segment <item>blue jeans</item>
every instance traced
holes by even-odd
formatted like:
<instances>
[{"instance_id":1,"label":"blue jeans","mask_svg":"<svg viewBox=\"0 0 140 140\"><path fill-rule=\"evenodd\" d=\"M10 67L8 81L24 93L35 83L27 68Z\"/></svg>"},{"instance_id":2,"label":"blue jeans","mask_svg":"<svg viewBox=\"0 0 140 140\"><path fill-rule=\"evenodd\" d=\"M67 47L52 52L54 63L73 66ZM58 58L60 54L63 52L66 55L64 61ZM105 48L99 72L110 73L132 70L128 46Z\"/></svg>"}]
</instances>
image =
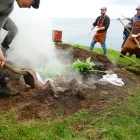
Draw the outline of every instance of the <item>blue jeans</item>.
<instances>
[{"instance_id":1,"label":"blue jeans","mask_svg":"<svg viewBox=\"0 0 140 140\"><path fill-rule=\"evenodd\" d=\"M103 53L106 55L107 54L106 43L105 44L106 40L106 35L105 38L103 42L102 44L101 42L101 46L103 50ZM92 40L90 47L90 50L93 50L94 46L97 42L98 41Z\"/></svg>"}]
</instances>

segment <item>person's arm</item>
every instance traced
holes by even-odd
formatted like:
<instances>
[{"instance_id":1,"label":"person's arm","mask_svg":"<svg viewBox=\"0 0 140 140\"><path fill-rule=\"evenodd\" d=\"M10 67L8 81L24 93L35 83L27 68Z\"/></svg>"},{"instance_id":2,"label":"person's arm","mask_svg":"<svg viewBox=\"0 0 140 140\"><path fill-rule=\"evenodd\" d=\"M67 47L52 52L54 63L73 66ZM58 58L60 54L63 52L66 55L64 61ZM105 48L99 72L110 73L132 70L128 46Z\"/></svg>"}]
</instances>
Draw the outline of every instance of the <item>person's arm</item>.
<instances>
[{"instance_id":1,"label":"person's arm","mask_svg":"<svg viewBox=\"0 0 140 140\"><path fill-rule=\"evenodd\" d=\"M89 31L89 36L90 34L94 28L94 27L93 25Z\"/></svg>"},{"instance_id":2,"label":"person's arm","mask_svg":"<svg viewBox=\"0 0 140 140\"><path fill-rule=\"evenodd\" d=\"M5 57L4 59L3 53L0 47L0 68L2 68L5 62Z\"/></svg>"},{"instance_id":3,"label":"person's arm","mask_svg":"<svg viewBox=\"0 0 140 140\"><path fill-rule=\"evenodd\" d=\"M137 37L140 37L140 33L139 34L138 32Z\"/></svg>"},{"instance_id":4,"label":"person's arm","mask_svg":"<svg viewBox=\"0 0 140 140\"><path fill-rule=\"evenodd\" d=\"M98 21L100 17L101 16L98 16L93 24L94 27L97 26Z\"/></svg>"},{"instance_id":5,"label":"person's arm","mask_svg":"<svg viewBox=\"0 0 140 140\"><path fill-rule=\"evenodd\" d=\"M91 32L94 28L93 24L90 30Z\"/></svg>"},{"instance_id":6,"label":"person's arm","mask_svg":"<svg viewBox=\"0 0 140 140\"><path fill-rule=\"evenodd\" d=\"M105 26L99 28L97 28L97 31L101 30L105 30Z\"/></svg>"},{"instance_id":7,"label":"person's arm","mask_svg":"<svg viewBox=\"0 0 140 140\"><path fill-rule=\"evenodd\" d=\"M123 14L122 16L123 18L128 20L131 21L133 20L132 16L131 18L129 17L125 17Z\"/></svg>"},{"instance_id":8,"label":"person's arm","mask_svg":"<svg viewBox=\"0 0 140 140\"><path fill-rule=\"evenodd\" d=\"M97 26L97 25L99 18L100 17L97 17L91 28L89 32L89 35L91 33L95 26Z\"/></svg>"},{"instance_id":9,"label":"person's arm","mask_svg":"<svg viewBox=\"0 0 140 140\"><path fill-rule=\"evenodd\" d=\"M136 34L132 34L131 37L134 38L140 37L140 33Z\"/></svg>"},{"instance_id":10,"label":"person's arm","mask_svg":"<svg viewBox=\"0 0 140 140\"><path fill-rule=\"evenodd\" d=\"M5 58L4 58L2 50L1 50L1 44L0 44L0 68L2 68L5 62ZM1 28L0 28L0 41L1 41ZM0 43L1 43L1 42Z\"/></svg>"},{"instance_id":11,"label":"person's arm","mask_svg":"<svg viewBox=\"0 0 140 140\"><path fill-rule=\"evenodd\" d=\"M128 19L126 20L132 21L134 19L129 17L125 19Z\"/></svg>"}]
</instances>

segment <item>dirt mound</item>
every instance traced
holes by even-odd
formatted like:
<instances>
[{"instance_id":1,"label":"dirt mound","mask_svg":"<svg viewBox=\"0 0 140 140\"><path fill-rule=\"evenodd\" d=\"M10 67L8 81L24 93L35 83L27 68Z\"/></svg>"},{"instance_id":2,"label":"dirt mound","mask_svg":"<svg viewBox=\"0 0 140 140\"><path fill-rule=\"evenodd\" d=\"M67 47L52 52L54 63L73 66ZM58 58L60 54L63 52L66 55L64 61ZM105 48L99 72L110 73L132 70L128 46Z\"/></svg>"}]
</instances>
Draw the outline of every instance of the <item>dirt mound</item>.
<instances>
[{"instance_id":1,"label":"dirt mound","mask_svg":"<svg viewBox=\"0 0 140 140\"><path fill-rule=\"evenodd\" d=\"M111 62L104 55L100 55L92 52L83 50L78 48L73 48L69 45L65 44L60 44L56 46L59 50L60 49L66 50L72 48L72 55L73 61L77 59L78 57L80 60L84 60L90 56L93 62L102 63L108 67L112 68L112 72L113 71L124 81L125 85L125 86L121 87L115 86L110 84L104 85L95 84L96 88L92 88L87 91L86 92L87 95L85 99L80 98L76 95L74 91L70 90L63 93L59 93L60 97L59 99L55 99L51 95L42 93L38 94L36 89L32 89L23 85L22 86L19 82L20 75L11 72L5 69L1 70L5 73L5 75L11 78L9 85L10 86L20 91L21 93L20 95L11 97L0 97L0 113L4 113L14 108L17 110L15 118L20 121L24 120L39 119L54 119L60 116L70 115L79 110L94 107L93 113L97 113L99 111L105 107L103 106L110 106L114 104L115 103L123 101L127 96L130 96L128 92L129 87L133 87L140 88L140 80L133 75L132 73L120 68L113 68Z\"/></svg>"},{"instance_id":2,"label":"dirt mound","mask_svg":"<svg viewBox=\"0 0 140 140\"><path fill-rule=\"evenodd\" d=\"M67 50L71 49L72 53L72 60L74 61L78 59L82 60L80 61L84 61L89 57L91 57L91 61L98 64L98 63L103 64L108 67L112 67L112 63L110 61L106 56L102 54L98 54L91 51L86 51L86 50L71 46L72 45L66 44L57 43L55 44L57 49L66 50Z\"/></svg>"}]
</instances>

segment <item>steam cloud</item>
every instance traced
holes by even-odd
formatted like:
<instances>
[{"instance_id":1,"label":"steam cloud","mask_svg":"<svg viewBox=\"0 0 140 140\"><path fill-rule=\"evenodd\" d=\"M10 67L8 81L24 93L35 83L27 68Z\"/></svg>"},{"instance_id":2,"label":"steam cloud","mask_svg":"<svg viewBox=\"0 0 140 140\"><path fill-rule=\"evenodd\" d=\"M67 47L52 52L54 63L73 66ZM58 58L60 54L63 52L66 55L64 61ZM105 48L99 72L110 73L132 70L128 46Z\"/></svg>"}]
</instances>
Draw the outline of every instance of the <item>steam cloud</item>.
<instances>
[{"instance_id":1,"label":"steam cloud","mask_svg":"<svg viewBox=\"0 0 140 140\"><path fill-rule=\"evenodd\" d=\"M50 60L53 60L55 56L54 52L54 48L55 49L51 40L51 20L44 15L40 16L41 13L37 14L37 13L35 10L31 9L30 10L26 9L17 9L18 12L14 11L11 17L18 27L19 28L19 32L14 40L10 46L10 48L7 52L7 56L6 60L12 62L13 62L14 66L21 68L27 68L36 69L42 66L44 66L50 62Z\"/></svg>"},{"instance_id":2,"label":"steam cloud","mask_svg":"<svg viewBox=\"0 0 140 140\"><path fill-rule=\"evenodd\" d=\"M14 12L10 15L11 19L15 22L19 29L19 31L17 35L10 46L10 48L7 52L7 54L6 61L10 61L14 67L21 68L29 68L34 70L35 71L40 68L43 68L52 69L54 65L55 70L57 66L62 67L66 66L66 64L71 64L71 60L70 53L68 52L61 52L61 53L57 51L56 50L52 41L52 25L51 20L46 13L42 10L27 9L23 9L15 8ZM81 79L81 75L80 77L79 74L73 72L73 71L65 72L61 70L59 71L58 69L58 74L59 72L61 76L72 76L78 79ZM58 59L58 56L62 56L61 59ZM3 32L3 37L4 39L5 32Z\"/></svg>"}]
</instances>

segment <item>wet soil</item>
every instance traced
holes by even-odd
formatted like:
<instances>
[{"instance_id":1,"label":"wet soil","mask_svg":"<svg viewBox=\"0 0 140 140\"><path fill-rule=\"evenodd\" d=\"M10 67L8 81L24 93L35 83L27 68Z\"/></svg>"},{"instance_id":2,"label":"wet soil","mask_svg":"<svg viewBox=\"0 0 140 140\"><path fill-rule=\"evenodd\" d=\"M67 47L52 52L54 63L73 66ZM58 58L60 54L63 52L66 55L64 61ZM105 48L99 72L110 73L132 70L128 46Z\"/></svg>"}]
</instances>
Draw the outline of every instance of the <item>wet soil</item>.
<instances>
[{"instance_id":1,"label":"wet soil","mask_svg":"<svg viewBox=\"0 0 140 140\"><path fill-rule=\"evenodd\" d=\"M96 88L94 89L89 89L86 93L87 95L85 99L79 98L74 92L70 90L66 92L60 94L60 98L56 100L53 96L46 94L37 94L37 90L20 84L19 81L20 75L10 72L10 71L3 68L2 72L8 77L10 78L9 86L14 89L20 91L20 95L14 96L0 97L0 114L5 113L9 111L14 108L16 108L16 114L15 119L18 121L29 120L33 119L38 120L44 119L51 120L55 119L60 116L66 117L64 116L70 115L82 109L88 109L92 108L92 112L95 114L101 111L104 107L108 107L113 105L117 103L123 102L128 96L131 96L129 89L133 87L140 89L140 76L132 73L122 68L116 67L113 66L106 56L97 54L93 52L88 51L77 48L71 48L73 47L67 44L56 44L56 48L60 50L67 51L67 49L72 49L72 61L75 61L78 57L80 60L84 60L90 56L92 61L95 62L104 64L104 66L108 69L110 69L115 73L122 79L125 84L124 86L120 87L110 84L105 85L95 84Z\"/></svg>"}]
</instances>

